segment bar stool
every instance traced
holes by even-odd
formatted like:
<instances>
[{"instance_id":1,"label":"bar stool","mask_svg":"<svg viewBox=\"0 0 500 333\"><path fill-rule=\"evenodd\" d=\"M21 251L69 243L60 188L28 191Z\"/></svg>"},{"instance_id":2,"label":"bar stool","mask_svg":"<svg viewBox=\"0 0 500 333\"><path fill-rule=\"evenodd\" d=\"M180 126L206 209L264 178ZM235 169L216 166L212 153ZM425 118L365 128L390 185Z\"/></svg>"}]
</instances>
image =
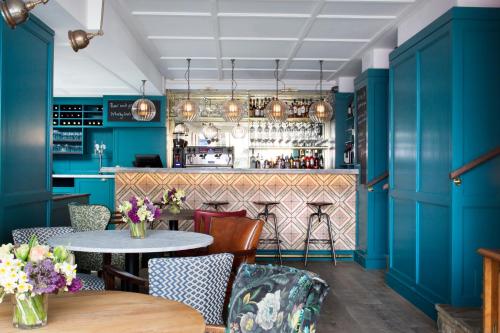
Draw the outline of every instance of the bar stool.
<instances>
[{"instance_id":1,"label":"bar stool","mask_svg":"<svg viewBox=\"0 0 500 333\"><path fill-rule=\"evenodd\" d=\"M331 247L331 255L335 266L336 264L336 255L333 236L331 226L331 221L329 215L322 211L322 207L331 206L334 203L328 202L307 202L307 205L314 207L317 211L309 216L307 231L306 241L305 258L304 265L307 266L309 247L309 243L329 243ZM319 222L321 223L322 218L325 218L327 224L329 239L311 239L311 234L313 221L314 217L317 217Z\"/></svg>"},{"instance_id":2,"label":"bar stool","mask_svg":"<svg viewBox=\"0 0 500 333\"><path fill-rule=\"evenodd\" d=\"M275 214L269 211L271 207L279 204L279 202L269 201L255 201L254 204L257 205L264 206L264 210L257 215L257 219L262 217L266 224L271 216L273 223L275 234L274 238L262 239L259 241L262 243L277 243L278 256L280 265L282 265L281 240L280 242L279 232L277 224L277 218Z\"/></svg>"},{"instance_id":3,"label":"bar stool","mask_svg":"<svg viewBox=\"0 0 500 333\"><path fill-rule=\"evenodd\" d=\"M208 202L203 202L203 205L211 207L213 207L214 210L217 211L219 210L219 206L229 205L228 204L230 203L226 201L206 201Z\"/></svg>"}]
</instances>

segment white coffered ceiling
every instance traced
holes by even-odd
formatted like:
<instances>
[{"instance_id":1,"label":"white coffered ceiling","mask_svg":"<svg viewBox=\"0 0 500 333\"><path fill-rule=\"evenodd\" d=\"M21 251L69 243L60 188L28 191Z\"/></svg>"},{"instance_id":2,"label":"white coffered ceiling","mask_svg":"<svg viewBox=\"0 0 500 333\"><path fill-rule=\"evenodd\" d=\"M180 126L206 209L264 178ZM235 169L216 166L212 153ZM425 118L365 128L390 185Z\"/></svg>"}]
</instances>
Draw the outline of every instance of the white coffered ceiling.
<instances>
[{"instance_id":1,"label":"white coffered ceiling","mask_svg":"<svg viewBox=\"0 0 500 333\"><path fill-rule=\"evenodd\" d=\"M34 12L56 31L55 66L55 95L92 95L137 93L141 76L150 80L149 93L160 93L165 88L177 88L184 85L186 58L191 58L191 76L195 88L226 86L231 73L231 59L236 59L236 77L239 87L249 87L251 81L254 86L273 87L275 59L280 59L280 79L294 88L313 88L319 77L319 58L324 60L324 76L331 86L339 75L348 76L359 70L362 53L374 47L394 48L396 44L395 24L401 16L411 11L417 4L427 0L106 0L104 24L105 35L94 39L86 49L76 54L71 51L67 41L67 30L77 28L94 29L99 10L100 0L51 0L47 6L40 6Z\"/></svg>"}]
</instances>

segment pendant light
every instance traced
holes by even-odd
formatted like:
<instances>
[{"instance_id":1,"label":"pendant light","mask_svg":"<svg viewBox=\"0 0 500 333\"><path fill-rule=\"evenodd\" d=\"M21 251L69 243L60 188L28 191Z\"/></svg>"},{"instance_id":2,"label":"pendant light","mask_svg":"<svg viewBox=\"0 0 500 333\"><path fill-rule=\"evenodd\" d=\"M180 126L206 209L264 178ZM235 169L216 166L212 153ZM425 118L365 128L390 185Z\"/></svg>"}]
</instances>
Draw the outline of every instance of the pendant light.
<instances>
[{"instance_id":1,"label":"pendant light","mask_svg":"<svg viewBox=\"0 0 500 333\"><path fill-rule=\"evenodd\" d=\"M202 133L207 141L214 141L214 139L216 139L218 135L218 128L213 125L213 123L208 123L208 125L206 124L205 123L202 129Z\"/></svg>"},{"instance_id":2,"label":"pendant light","mask_svg":"<svg viewBox=\"0 0 500 333\"><path fill-rule=\"evenodd\" d=\"M333 116L333 111L332 107L329 102L323 99L322 85L323 75L323 60L320 60L320 100L314 103L310 107L309 112L309 116L312 121L318 123L323 123L327 122L331 120Z\"/></svg>"},{"instance_id":3,"label":"pendant light","mask_svg":"<svg viewBox=\"0 0 500 333\"><path fill-rule=\"evenodd\" d=\"M142 97L134 102L132 106L132 115L135 120L140 121L150 121L155 118L156 112L156 108L153 102L145 98L145 88L146 80L142 80Z\"/></svg>"},{"instance_id":4,"label":"pendant light","mask_svg":"<svg viewBox=\"0 0 500 333\"><path fill-rule=\"evenodd\" d=\"M235 82L234 77L235 59L231 59L232 68L231 77L231 99L225 102L223 106L223 112L222 114L224 119L229 122L238 122L241 120L243 113L243 109L241 103L237 100L234 99Z\"/></svg>"},{"instance_id":5,"label":"pendant light","mask_svg":"<svg viewBox=\"0 0 500 333\"><path fill-rule=\"evenodd\" d=\"M245 137L246 133L246 129L242 126L241 126L239 122L238 122L236 126L232 128L231 135L236 139L241 139Z\"/></svg>"},{"instance_id":6,"label":"pendant light","mask_svg":"<svg viewBox=\"0 0 500 333\"><path fill-rule=\"evenodd\" d=\"M179 123L175 125L173 134L183 135L187 135L189 132L189 128L183 123Z\"/></svg>"},{"instance_id":7,"label":"pendant light","mask_svg":"<svg viewBox=\"0 0 500 333\"><path fill-rule=\"evenodd\" d=\"M187 60L187 67L186 76L188 87L187 99L181 101L176 105L175 109L178 117L183 121L191 121L195 120L199 113L199 108L198 104L194 101L190 100L190 64L191 60L189 57Z\"/></svg>"},{"instance_id":8,"label":"pendant light","mask_svg":"<svg viewBox=\"0 0 500 333\"><path fill-rule=\"evenodd\" d=\"M73 50L76 52L87 47L92 39L97 36L104 36L103 27L103 20L104 14L105 0L102 0L101 13L100 27L98 31L94 33L89 33L85 31L80 29L71 31L72 30L68 31L68 37L70 41Z\"/></svg>"},{"instance_id":9,"label":"pendant light","mask_svg":"<svg viewBox=\"0 0 500 333\"><path fill-rule=\"evenodd\" d=\"M18 25L28 20L30 11L40 4L45 4L50 0L34 0L25 2L22 0L5 0L1 2L0 7L1 13L6 23L13 29Z\"/></svg>"},{"instance_id":10,"label":"pendant light","mask_svg":"<svg viewBox=\"0 0 500 333\"><path fill-rule=\"evenodd\" d=\"M279 59L276 59L276 68L275 72L276 84L276 98L267 104L265 110L265 114L267 118L271 121L278 122L284 122L287 118L288 110L288 106L284 102L279 100L279 87L278 89L279 81Z\"/></svg>"}]
</instances>

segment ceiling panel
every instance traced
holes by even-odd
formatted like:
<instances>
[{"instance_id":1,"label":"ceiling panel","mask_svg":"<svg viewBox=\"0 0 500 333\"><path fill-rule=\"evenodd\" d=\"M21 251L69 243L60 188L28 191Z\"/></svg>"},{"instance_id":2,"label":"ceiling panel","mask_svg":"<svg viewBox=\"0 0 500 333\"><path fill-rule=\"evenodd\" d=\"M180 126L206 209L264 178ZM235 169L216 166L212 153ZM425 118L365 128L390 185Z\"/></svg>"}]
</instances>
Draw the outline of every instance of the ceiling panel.
<instances>
[{"instance_id":1,"label":"ceiling panel","mask_svg":"<svg viewBox=\"0 0 500 333\"><path fill-rule=\"evenodd\" d=\"M157 12L210 12L210 2L205 0L136 0L121 0L124 5L131 11L152 12L152 11Z\"/></svg>"},{"instance_id":2,"label":"ceiling panel","mask_svg":"<svg viewBox=\"0 0 500 333\"><path fill-rule=\"evenodd\" d=\"M288 57L294 42L282 41L225 41L221 41L222 53L222 57L253 57L276 58Z\"/></svg>"},{"instance_id":3,"label":"ceiling panel","mask_svg":"<svg viewBox=\"0 0 500 333\"><path fill-rule=\"evenodd\" d=\"M219 17L221 37L275 37L296 38L307 19L301 18L273 18L251 17Z\"/></svg>"},{"instance_id":4,"label":"ceiling panel","mask_svg":"<svg viewBox=\"0 0 500 333\"><path fill-rule=\"evenodd\" d=\"M315 21L309 33L308 38L328 38L351 39L364 39L371 38L375 35L388 24L392 21L391 20L385 19L376 19L332 18L322 18Z\"/></svg>"},{"instance_id":5,"label":"ceiling panel","mask_svg":"<svg viewBox=\"0 0 500 333\"><path fill-rule=\"evenodd\" d=\"M217 68L217 60L197 59L192 59L191 62L191 67L196 68L201 68L199 67L205 68L209 67L213 68ZM170 59L168 60L162 60L162 65L166 68L170 67L179 68L187 68L187 61L184 59Z\"/></svg>"},{"instance_id":6,"label":"ceiling panel","mask_svg":"<svg viewBox=\"0 0 500 333\"><path fill-rule=\"evenodd\" d=\"M219 12L236 13L246 12L253 13L284 13L309 14L315 4L315 1L308 0L304 1L266 0L219 0Z\"/></svg>"},{"instance_id":7,"label":"ceiling panel","mask_svg":"<svg viewBox=\"0 0 500 333\"><path fill-rule=\"evenodd\" d=\"M298 52L296 57L303 58L318 58L322 57L329 58L349 58L358 50L365 44L363 43L341 42L304 42Z\"/></svg>"},{"instance_id":8,"label":"ceiling panel","mask_svg":"<svg viewBox=\"0 0 500 333\"><path fill-rule=\"evenodd\" d=\"M270 59L268 60L240 60L236 59L235 64L236 69L243 68L253 68L274 69L275 67L275 60ZM226 68L230 68L231 66L231 61L229 60L223 60L223 67ZM283 62L282 60L280 65L283 65L284 61Z\"/></svg>"},{"instance_id":9,"label":"ceiling panel","mask_svg":"<svg viewBox=\"0 0 500 333\"><path fill-rule=\"evenodd\" d=\"M292 61L290 64L289 68L294 69L315 69L313 70L319 69L319 58L318 61L314 60L300 61ZM345 63L344 61L324 61L323 65L323 69L328 70L334 70L338 69L341 65Z\"/></svg>"},{"instance_id":10,"label":"ceiling panel","mask_svg":"<svg viewBox=\"0 0 500 333\"><path fill-rule=\"evenodd\" d=\"M326 3L321 14L334 15L391 15L395 16L400 14L412 2L375 2L357 1L353 0L348 2L347 1L329 2Z\"/></svg>"},{"instance_id":11,"label":"ceiling panel","mask_svg":"<svg viewBox=\"0 0 500 333\"><path fill-rule=\"evenodd\" d=\"M216 57L215 42L212 40L195 40L197 41L189 40L153 40L154 45L157 47L159 52L161 56L166 56L187 58L194 57Z\"/></svg>"},{"instance_id":12,"label":"ceiling panel","mask_svg":"<svg viewBox=\"0 0 500 333\"><path fill-rule=\"evenodd\" d=\"M274 79L274 71L270 70L271 71L256 71L247 70L243 71L235 71L235 79L237 80L241 79L246 80L270 80ZM231 78L231 71L229 70L224 70L224 78L229 79Z\"/></svg>"},{"instance_id":13,"label":"ceiling panel","mask_svg":"<svg viewBox=\"0 0 500 333\"><path fill-rule=\"evenodd\" d=\"M213 26L210 17L197 17L175 16L156 16L141 15L137 16L133 16L137 21L142 30L143 35L150 36L188 36L213 37Z\"/></svg>"},{"instance_id":14,"label":"ceiling panel","mask_svg":"<svg viewBox=\"0 0 500 333\"><path fill-rule=\"evenodd\" d=\"M215 68L215 70L196 70L192 69L190 75L191 79L212 79L217 80L218 78L218 72ZM181 79L181 80L185 78L185 70L168 70L167 73L167 78L172 79ZM186 82L186 86L187 88L187 84Z\"/></svg>"},{"instance_id":15,"label":"ceiling panel","mask_svg":"<svg viewBox=\"0 0 500 333\"><path fill-rule=\"evenodd\" d=\"M317 80L319 83L319 72L299 72L287 71L284 77L284 80ZM329 75L329 73L325 73L325 77Z\"/></svg>"}]
</instances>

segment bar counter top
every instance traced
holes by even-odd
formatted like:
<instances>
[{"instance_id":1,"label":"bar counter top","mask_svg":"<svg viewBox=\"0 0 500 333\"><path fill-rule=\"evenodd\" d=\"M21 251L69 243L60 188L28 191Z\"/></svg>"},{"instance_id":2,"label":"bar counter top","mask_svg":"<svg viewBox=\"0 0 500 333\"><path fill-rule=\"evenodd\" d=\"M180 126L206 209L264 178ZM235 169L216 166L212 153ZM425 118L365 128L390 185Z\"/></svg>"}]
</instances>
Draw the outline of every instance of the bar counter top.
<instances>
[{"instance_id":1,"label":"bar counter top","mask_svg":"<svg viewBox=\"0 0 500 333\"><path fill-rule=\"evenodd\" d=\"M260 169L226 168L147 168L113 167L104 167L99 170L103 173L120 173L124 172L129 173L161 173L184 174L200 173L205 174L282 174L308 174L312 175L317 174L324 174L333 175L337 174L344 175L356 175L359 173L357 169Z\"/></svg>"}]
</instances>

